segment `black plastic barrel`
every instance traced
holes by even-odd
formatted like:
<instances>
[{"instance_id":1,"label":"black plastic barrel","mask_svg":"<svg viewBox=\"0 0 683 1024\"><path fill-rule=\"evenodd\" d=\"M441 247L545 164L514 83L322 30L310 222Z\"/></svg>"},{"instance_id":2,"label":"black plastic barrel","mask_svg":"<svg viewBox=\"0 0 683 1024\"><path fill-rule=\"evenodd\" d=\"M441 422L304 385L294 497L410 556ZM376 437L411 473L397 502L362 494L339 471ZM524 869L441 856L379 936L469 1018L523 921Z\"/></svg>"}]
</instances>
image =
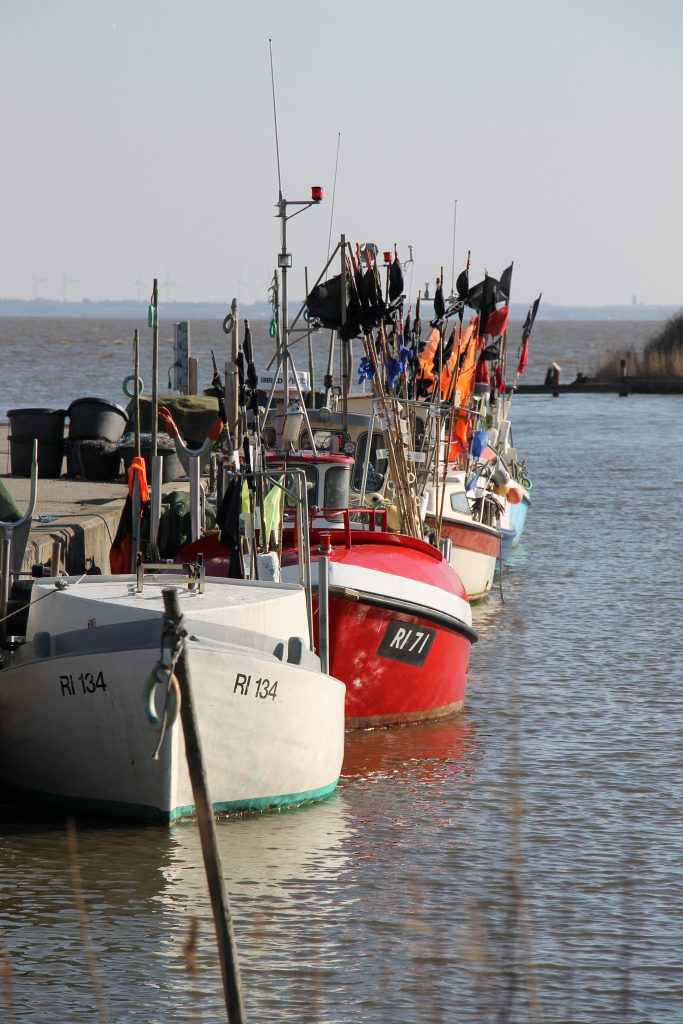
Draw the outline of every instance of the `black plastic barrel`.
<instances>
[{"instance_id":1,"label":"black plastic barrel","mask_svg":"<svg viewBox=\"0 0 683 1024\"><path fill-rule=\"evenodd\" d=\"M173 442L165 436L162 440L158 438L157 449L157 454L163 456L162 481L164 483L177 480L185 476L185 472L179 459ZM147 478L149 483L152 479L152 448L150 435L141 435L141 454L145 461ZM121 443L119 448L123 461L126 474L135 455L135 446L133 440L124 439Z\"/></svg>"},{"instance_id":2,"label":"black plastic barrel","mask_svg":"<svg viewBox=\"0 0 683 1024\"><path fill-rule=\"evenodd\" d=\"M61 409L28 408L9 410L7 414L10 426L9 442L11 475L29 478L31 471L33 444L35 438L38 442L38 470L40 478L57 478L61 476L62 464L64 456L64 429L66 410Z\"/></svg>"},{"instance_id":3,"label":"black plastic barrel","mask_svg":"<svg viewBox=\"0 0 683 1024\"><path fill-rule=\"evenodd\" d=\"M121 474L121 455L119 449L119 442L111 442L99 439L77 439L69 438L66 442L66 473L69 478L99 482L116 480Z\"/></svg>"},{"instance_id":4,"label":"black plastic barrel","mask_svg":"<svg viewBox=\"0 0 683 1024\"><path fill-rule=\"evenodd\" d=\"M85 397L73 401L68 408L69 426L69 439L74 440L101 440L113 443L119 441L123 434L128 418L126 411L120 406L110 401L99 398Z\"/></svg>"}]
</instances>

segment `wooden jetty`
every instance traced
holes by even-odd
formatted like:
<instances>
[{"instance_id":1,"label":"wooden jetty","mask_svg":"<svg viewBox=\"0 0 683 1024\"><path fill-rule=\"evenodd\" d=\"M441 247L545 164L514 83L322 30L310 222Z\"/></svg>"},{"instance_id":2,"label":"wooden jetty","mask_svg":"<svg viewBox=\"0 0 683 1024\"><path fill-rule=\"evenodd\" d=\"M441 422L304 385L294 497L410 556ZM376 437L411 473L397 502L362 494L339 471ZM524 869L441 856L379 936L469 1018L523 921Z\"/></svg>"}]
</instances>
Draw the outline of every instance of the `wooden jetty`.
<instances>
[{"instance_id":1,"label":"wooden jetty","mask_svg":"<svg viewBox=\"0 0 683 1024\"><path fill-rule=\"evenodd\" d=\"M518 394L545 394L558 397L564 394L614 394L625 396L632 394L683 394L683 377L625 377L621 380L603 381L592 378L583 378L567 384L519 384L515 389Z\"/></svg>"}]
</instances>

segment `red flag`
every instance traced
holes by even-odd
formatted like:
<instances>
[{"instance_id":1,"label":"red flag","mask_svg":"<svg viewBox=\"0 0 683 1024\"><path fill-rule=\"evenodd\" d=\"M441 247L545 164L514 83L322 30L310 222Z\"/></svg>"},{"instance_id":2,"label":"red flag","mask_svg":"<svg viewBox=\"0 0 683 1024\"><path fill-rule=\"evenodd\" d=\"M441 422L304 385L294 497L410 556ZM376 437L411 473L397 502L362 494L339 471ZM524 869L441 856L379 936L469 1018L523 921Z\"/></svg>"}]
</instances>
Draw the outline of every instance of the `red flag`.
<instances>
[{"instance_id":1,"label":"red flag","mask_svg":"<svg viewBox=\"0 0 683 1024\"><path fill-rule=\"evenodd\" d=\"M480 356L477 365L475 373L475 382L480 383L490 384L490 379L488 363L485 359Z\"/></svg>"},{"instance_id":2,"label":"red flag","mask_svg":"<svg viewBox=\"0 0 683 1024\"><path fill-rule=\"evenodd\" d=\"M491 313L488 318L486 325L486 334L490 335L495 338L500 336L507 330L509 319L509 306L506 305Z\"/></svg>"},{"instance_id":3,"label":"red flag","mask_svg":"<svg viewBox=\"0 0 683 1024\"><path fill-rule=\"evenodd\" d=\"M524 372L527 365L528 357L528 348L529 340L527 336L524 340L521 351L517 371L517 375L522 375Z\"/></svg>"}]
</instances>

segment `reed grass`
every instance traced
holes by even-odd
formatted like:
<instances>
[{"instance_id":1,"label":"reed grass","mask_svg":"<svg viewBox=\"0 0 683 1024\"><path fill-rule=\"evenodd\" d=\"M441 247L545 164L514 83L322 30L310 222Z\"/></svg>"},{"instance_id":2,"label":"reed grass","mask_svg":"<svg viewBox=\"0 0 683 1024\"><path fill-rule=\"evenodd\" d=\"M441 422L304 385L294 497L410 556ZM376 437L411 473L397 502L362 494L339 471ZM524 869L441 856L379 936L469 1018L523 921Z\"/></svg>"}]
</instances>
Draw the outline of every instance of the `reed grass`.
<instances>
[{"instance_id":1,"label":"reed grass","mask_svg":"<svg viewBox=\"0 0 683 1024\"><path fill-rule=\"evenodd\" d=\"M630 377L683 377L683 309L667 321L663 328L647 342L642 352L638 353L632 348L610 350L596 370L595 375L598 380L610 381L622 378L622 361L625 361L624 374Z\"/></svg>"},{"instance_id":2,"label":"reed grass","mask_svg":"<svg viewBox=\"0 0 683 1024\"><path fill-rule=\"evenodd\" d=\"M74 818L67 818L66 831L68 855L71 877L71 886L78 915L82 941L85 952L88 970L94 991L99 1013L100 1024L110 1024L110 1016L102 982L90 925L89 914L84 892L81 873L76 824Z\"/></svg>"}]
</instances>

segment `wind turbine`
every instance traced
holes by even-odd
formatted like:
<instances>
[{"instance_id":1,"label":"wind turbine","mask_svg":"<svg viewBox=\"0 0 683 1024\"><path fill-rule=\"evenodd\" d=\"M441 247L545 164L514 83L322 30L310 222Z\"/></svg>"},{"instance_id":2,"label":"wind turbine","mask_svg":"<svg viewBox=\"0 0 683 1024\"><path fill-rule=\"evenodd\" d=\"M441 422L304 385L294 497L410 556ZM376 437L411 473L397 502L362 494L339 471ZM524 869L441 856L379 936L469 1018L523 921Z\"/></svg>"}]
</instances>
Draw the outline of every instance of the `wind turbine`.
<instances>
[{"instance_id":1,"label":"wind turbine","mask_svg":"<svg viewBox=\"0 0 683 1024\"><path fill-rule=\"evenodd\" d=\"M166 294L166 302L169 303L170 301L170 292L171 288L176 288L175 284L170 278L170 272L167 266L166 273L166 277L162 285L165 290Z\"/></svg>"},{"instance_id":2,"label":"wind turbine","mask_svg":"<svg viewBox=\"0 0 683 1024\"><path fill-rule=\"evenodd\" d=\"M253 291L250 284L242 278L243 271L240 267L239 275L238 279L234 282L234 286L237 290L238 297L238 301L240 306L242 305L242 286L245 285L251 291Z\"/></svg>"},{"instance_id":3,"label":"wind turbine","mask_svg":"<svg viewBox=\"0 0 683 1024\"><path fill-rule=\"evenodd\" d=\"M142 301L142 289L146 286L146 282L143 279L142 267L139 273L138 279L133 283L133 287L136 287L137 291L137 301L140 302Z\"/></svg>"},{"instance_id":4,"label":"wind turbine","mask_svg":"<svg viewBox=\"0 0 683 1024\"><path fill-rule=\"evenodd\" d=\"M38 278L33 271L29 267L29 273L33 279L34 285L34 299L38 299L38 289L39 285L50 279L46 278Z\"/></svg>"},{"instance_id":5,"label":"wind turbine","mask_svg":"<svg viewBox=\"0 0 683 1024\"><path fill-rule=\"evenodd\" d=\"M67 285L73 283L77 283L77 279L68 278L64 270L62 269L62 300L65 304L67 300Z\"/></svg>"}]
</instances>

